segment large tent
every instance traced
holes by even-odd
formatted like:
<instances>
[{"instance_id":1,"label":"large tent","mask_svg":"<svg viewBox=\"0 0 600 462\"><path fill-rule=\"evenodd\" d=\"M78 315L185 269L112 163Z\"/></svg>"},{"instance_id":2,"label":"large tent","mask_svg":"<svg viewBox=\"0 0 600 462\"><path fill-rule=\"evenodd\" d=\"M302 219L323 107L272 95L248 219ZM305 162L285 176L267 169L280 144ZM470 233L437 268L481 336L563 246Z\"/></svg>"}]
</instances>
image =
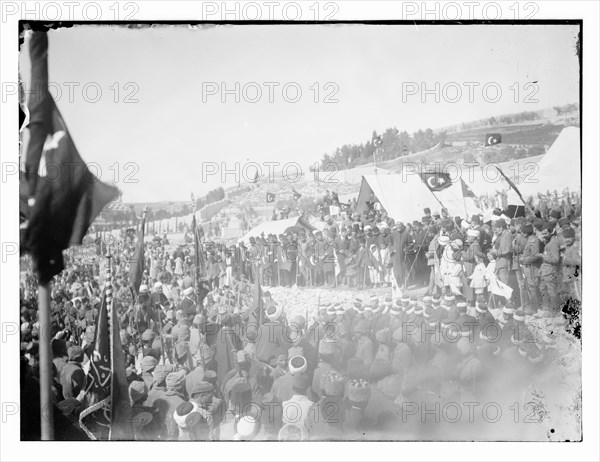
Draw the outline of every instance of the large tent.
<instances>
[{"instance_id":1,"label":"large tent","mask_svg":"<svg viewBox=\"0 0 600 462\"><path fill-rule=\"evenodd\" d=\"M365 175L362 180L357 207L357 213L362 213L367 207L367 202L379 202L393 220L405 222L422 219L424 207L428 207L432 211L440 211L443 205L452 217L457 216L466 217L479 212L472 200L465 200L462 181L461 179L452 183L452 185L440 191L432 192L422 181L419 175L415 173L380 175Z\"/></svg>"},{"instance_id":2,"label":"large tent","mask_svg":"<svg viewBox=\"0 0 600 462\"><path fill-rule=\"evenodd\" d=\"M565 127L548 151L539 161L537 170L529 177L521 180L518 187L524 198L535 196L539 193L544 194L556 191L560 194L566 189L572 192L581 192L581 158L580 131L579 127Z\"/></svg>"},{"instance_id":3,"label":"large tent","mask_svg":"<svg viewBox=\"0 0 600 462\"><path fill-rule=\"evenodd\" d=\"M238 242L244 242L248 244L250 237L258 237L263 233L265 237L271 234L276 234L274 235L284 234L289 230L298 230L302 228L310 232L314 230L315 228L305 220L299 217L292 217L287 219L263 222L255 227L238 240Z\"/></svg>"}]
</instances>

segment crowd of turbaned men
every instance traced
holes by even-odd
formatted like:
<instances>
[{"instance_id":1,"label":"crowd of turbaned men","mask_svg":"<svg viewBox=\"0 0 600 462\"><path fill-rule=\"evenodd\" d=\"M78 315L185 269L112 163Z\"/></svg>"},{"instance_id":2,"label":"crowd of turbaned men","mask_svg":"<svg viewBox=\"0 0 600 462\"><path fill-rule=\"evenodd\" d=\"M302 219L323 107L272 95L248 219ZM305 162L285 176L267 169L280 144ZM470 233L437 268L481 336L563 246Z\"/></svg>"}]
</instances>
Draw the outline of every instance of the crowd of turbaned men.
<instances>
[{"instance_id":1,"label":"crowd of turbaned men","mask_svg":"<svg viewBox=\"0 0 600 462\"><path fill-rule=\"evenodd\" d=\"M142 225L133 254L126 238L111 244L94 256L76 257L64 252L74 243L81 244L98 212L119 194L116 188L98 182L83 162L48 88L48 33L37 30L30 36L31 85L40 92L28 102L29 119L24 192L20 205L22 268L20 303L20 418L22 440L57 439L191 440L473 440L498 436L501 426L489 428L490 414L477 411L493 403L514 410L533 381L550 383L561 352L552 337L567 330L577 336L581 296L581 200L577 206L512 219L500 211L486 224L480 215L462 219L427 213L411 230L375 206L363 216L346 216L347 223L327 223L326 232L291 234L282 256L297 269L296 276L278 258L277 239L254 241L247 250L226 248L218 242L202 242L194 223L192 242L173 247L161 237L145 243ZM261 287L282 282L300 285L347 284L363 289L354 301L326 306L284 306ZM430 278L426 294L417 298L410 288L412 271ZM51 179L36 176L43 150L47 161L64 174ZM500 439L520 439L520 428L514 427ZM534 317L552 327L542 332L535 328Z\"/></svg>"},{"instance_id":2,"label":"crowd of turbaned men","mask_svg":"<svg viewBox=\"0 0 600 462\"><path fill-rule=\"evenodd\" d=\"M331 440L466 439L465 428L427 417L425 410L442 409L450 403L483 402L500 397L508 403L519 401L532 379L551 372L557 354L550 335L539 336L527 321L545 317L565 329L577 329L571 310L578 310L580 299L580 217L564 217L552 210L548 220L533 216L511 220L501 216L487 224L472 216L469 223L439 216L423 219L431 234L425 258L433 260L431 283L422 297L411 296L392 262L388 271L395 289L391 292L364 288L356 299L345 304L314 307L290 307L279 304L261 284L272 282L265 279L263 258L253 258L256 239L240 258L215 241L173 245L158 236L146 243L139 290L131 292L132 259L125 241L118 243L110 261L113 314L119 326L118 347L123 356L125 403L130 408L126 437L139 440ZM53 386L57 439L108 438L105 426L97 425L98 411L88 412L102 376L97 374L101 324L106 308L106 282L100 283L107 259L100 255L88 259L76 258L67 262L67 268L54 278L51 299L52 322ZM37 392L39 323L36 308L36 278L30 269L21 289L21 334L22 438L39 439ZM392 252L399 241L408 241L406 226L373 213L364 221L353 220L351 237L331 227L324 232L335 240L358 240L359 249L368 241L387 243ZM308 242L321 242L323 233L301 236L290 261L299 263ZM221 255L232 268L210 278L210 261ZM476 435L484 423L481 417L471 422L468 435ZM513 277L518 281L518 290L505 292Z\"/></svg>"}]
</instances>

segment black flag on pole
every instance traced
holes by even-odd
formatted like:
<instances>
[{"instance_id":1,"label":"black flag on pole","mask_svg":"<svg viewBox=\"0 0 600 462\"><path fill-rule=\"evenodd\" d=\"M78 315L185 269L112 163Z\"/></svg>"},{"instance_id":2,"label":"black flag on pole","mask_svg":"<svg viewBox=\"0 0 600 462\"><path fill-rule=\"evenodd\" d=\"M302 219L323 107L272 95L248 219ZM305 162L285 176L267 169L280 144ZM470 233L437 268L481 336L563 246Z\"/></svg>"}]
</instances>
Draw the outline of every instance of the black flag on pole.
<instances>
[{"instance_id":1,"label":"black flag on pole","mask_svg":"<svg viewBox=\"0 0 600 462\"><path fill-rule=\"evenodd\" d=\"M134 291L134 297L138 295L140 286L142 282L144 267L144 248L145 226L145 212L142 219L141 227L138 232L137 240L134 253L131 258L130 263L130 268L129 281L131 286Z\"/></svg>"},{"instance_id":2,"label":"black flag on pole","mask_svg":"<svg viewBox=\"0 0 600 462\"><path fill-rule=\"evenodd\" d=\"M266 201L267 203L271 203L275 202L276 195L273 193L266 192Z\"/></svg>"},{"instance_id":3,"label":"black flag on pole","mask_svg":"<svg viewBox=\"0 0 600 462\"><path fill-rule=\"evenodd\" d=\"M420 175L421 179L432 192L439 191L451 186L452 182L449 173L443 172L421 172Z\"/></svg>"},{"instance_id":4,"label":"black flag on pole","mask_svg":"<svg viewBox=\"0 0 600 462\"><path fill-rule=\"evenodd\" d=\"M496 168L498 171L507 182L509 185L516 193L530 213L532 214L535 212L531 209L530 205L526 202L521 193L513 181L504 173L500 167L496 166Z\"/></svg>"},{"instance_id":5,"label":"black flag on pole","mask_svg":"<svg viewBox=\"0 0 600 462\"><path fill-rule=\"evenodd\" d=\"M194 238L194 243L195 261L198 281L206 278L207 276L206 266L204 260L203 254L200 248L200 240L201 236L200 233L204 234L202 227L197 225L196 217L194 213L192 221L192 230Z\"/></svg>"},{"instance_id":6,"label":"black flag on pole","mask_svg":"<svg viewBox=\"0 0 600 462\"><path fill-rule=\"evenodd\" d=\"M132 422L125 365L125 358L120 339L120 333L118 317L113 307L113 292L111 263L109 258L105 285L95 333L92 356L87 377L85 397L85 408L80 415L80 426L92 440L131 440L133 436L131 429Z\"/></svg>"},{"instance_id":7,"label":"black flag on pole","mask_svg":"<svg viewBox=\"0 0 600 462\"><path fill-rule=\"evenodd\" d=\"M30 137L26 155L26 168L25 181L27 181L29 202L33 203L28 213L20 213L29 218L20 225L23 229L21 245L25 252L32 255L35 269L42 284L48 282L64 268L63 251L71 245L80 245L89 227L105 205L118 197L118 188L103 183L90 172L77 150L64 121L48 89L48 78L47 59L48 41L46 32L33 32L30 43L32 86L36 91L29 97L30 122L28 126ZM45 156L47 176L38 178L37 172L43 152Z\"/></svg>"}]
</instances>

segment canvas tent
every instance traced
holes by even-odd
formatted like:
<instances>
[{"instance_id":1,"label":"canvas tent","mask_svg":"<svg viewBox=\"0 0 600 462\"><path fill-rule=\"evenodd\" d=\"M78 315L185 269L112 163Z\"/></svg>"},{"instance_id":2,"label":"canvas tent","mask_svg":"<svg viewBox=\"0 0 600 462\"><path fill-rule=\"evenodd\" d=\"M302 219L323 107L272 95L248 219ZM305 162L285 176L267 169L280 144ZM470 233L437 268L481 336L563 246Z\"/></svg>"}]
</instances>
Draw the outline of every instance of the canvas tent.
<instances>
[{"instance_id":1,"label":"canvas tent","mask_svg":"<svg viewBox=\"0 0 600 462\"><path fill-rule=\"evenodd\" d=\"M432 211L440 211L443 205L452 217L458 216L465 217L479 212L472 201L465 201L463 195L462 180L456 181L450 186L438 192L432 192L421 180L418 174L414 173L407 174L379 175L365 175L362 180L357 207L357 213L362 213L367 207L366 202L379 201L390 217L397 221L405 222L422 219L424 207L429 207Z\"/></svg>"},{"instance_id":2,"label":"canvas tent","mask_svg":"<svg viewBox=\"0 0 600 462\"><path fill-rule=\"evenodd\" d=\"M285 234L286 231L298 227L303 228L308 231L312 232L315 228L305 220L299 217L292 217L287 219L263 222L255 227L243 236L238 242L248 243L250 237L259 237L263 232L265 237L271 234L279 235L280 234Z\"/></svg>"},{"instance_id":3,"label":"canvas tent","mask_svg":"<svg viewBox=\"0 0 600 462\"><path fill-rule=\"evenodd\" d=\"M572 192L581 192L581 164L580 129L576 127L565 127L548 151L539 161L537 171L528 178L521 181L517 186L525 199L531 196L535 196L539 193L544 194L556 191L560 194L563 190L567 189Z\"/></svg>"}]
</instances>

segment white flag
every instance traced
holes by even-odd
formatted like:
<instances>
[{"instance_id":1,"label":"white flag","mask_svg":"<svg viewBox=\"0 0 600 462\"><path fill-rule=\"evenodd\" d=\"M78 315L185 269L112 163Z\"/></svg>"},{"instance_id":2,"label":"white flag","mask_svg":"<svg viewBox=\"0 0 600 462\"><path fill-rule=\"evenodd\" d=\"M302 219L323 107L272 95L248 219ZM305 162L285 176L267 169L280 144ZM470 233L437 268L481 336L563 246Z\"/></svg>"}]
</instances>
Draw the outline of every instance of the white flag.
<instances>
[{"instance_id":1,"label":"white flag","mask_svg":"<svg viewBox=\"0 0 600 462\"><path fill-rule=\"evenodd\" d=\"M505 297L506 299L510 299L512 297L513 289L507 285L497 279L496 275L491 275L489 284L488 289L494 294Z\"/></svg>"}]
</instances>

